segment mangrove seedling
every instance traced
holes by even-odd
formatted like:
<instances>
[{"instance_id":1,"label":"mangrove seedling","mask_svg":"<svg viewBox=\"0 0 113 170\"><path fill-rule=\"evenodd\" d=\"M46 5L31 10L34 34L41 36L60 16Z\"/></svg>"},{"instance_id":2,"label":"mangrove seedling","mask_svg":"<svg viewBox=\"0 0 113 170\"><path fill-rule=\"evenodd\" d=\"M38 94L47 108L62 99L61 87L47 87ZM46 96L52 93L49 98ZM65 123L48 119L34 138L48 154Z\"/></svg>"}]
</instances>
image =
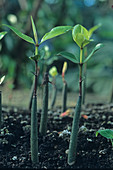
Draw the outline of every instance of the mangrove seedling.
<instances>
[{"instance_id":1,"label":"mangrove seedling","mask_svg":"<svg viewBox=\"0 0 113 170\"><path fill-rule=\"evenodd\" d=\"M0 128L1 130L1 126L3 122L2 119L3 121L2 114L2 91L0 91ZM1 85L5 78L5 76L3 76L0 80L0 85Z\"/></svg>"},{"instance_id":2,"label":"mangrove seedling","mask_svg":"<svg viewBox=\"0 0 113 170\"><path fill-rule=\"evenodd\" d=\"M59 26L54 28L49 32L45 34L42 38L40 43L38 42L38 38L36 28L32 17L31 15L32 30L33 28L34 39L29 36L22 33L16 28L12 26L4 24L2 25L5 26L12 30L15 34L21 38L34 46L35 46L35 50L34 54L29 58L32 59L34 61L35 65L35 73L33 73L35 77L34 88L33 99L32 103L31 116L31 136L30 140L31 152L31 157L32 163L37 163L39 159L38 156L38 134L37 115L37 86L38 68L38 64L39 60L43 58L43 57L40 56L39 51L39 46L44 42L49 39L53 38L57 36L65 33L72 29L72 26Z\"/></svg>"},{"instance_id":3,"label":"mangrove seedling","mask_svg":"<svg viewBox=\"0 0 113 170\"><path fill-rule=\"evenodd\" d=\"M58 74L57 69L54 65L49 71L49 73L52 78L52 83L53 87L51 100L50 107L50 109L54 109L53 108L55 104L57 93L56 81L56 77Z\"/></svg>"},{"instance_id":4,"label":"mangrove seedling","mask_svg":"<svg viewBox=\"0 0 113 170\"><path fill-rule=\"evenodd\" d=\"M67 83L65 79L65 73L67 69L67 62L64 62L62 72L62 79L63 83L62 96L62 112L65 112L67 107Z\"/></svg>"},{"instance_id":5,"label":"mangrove seedling","mask_svg":"<svg viewBox=\"0 0 113 170\"><path fill-rule=\"evenodd\" d=\"M99 134L104 137L108 139L110 139L110 140L112 144L112 148L113 146L113 130L108 129L104 129L102 130L98 130L96 133L96 138L98 135Z\"/></svg>"},{"instance_id":6,"label":"mangrove seedling","mask_svg":"<svg viewBox=\"0 0 113 170\"><path fill-rule=\"evenodd\" d=\"M79 122L81 109L82 99L82 91L83 73L83 64L85 64L94 54L97 51L103 46L101 43L96 45L95 47L89 55L84 59L83 56L83 50L85 46L89 44L89 43L93 41L94 40L90 39L90 35L87 29L81 25L79 24L78 24L74 26L72 30L72 35L73 39L79 47L80 49L80 55L78 56L76 56L68 52L60 52L58 55L66 58L79 65L79 95L75 110L75 113L73 118L72 129L70 140L69 147L68 159L68 163L69 165L73 165L74 164L76 160L77 148L77 139L79 127Z\"/></svg>"}]
</instances>

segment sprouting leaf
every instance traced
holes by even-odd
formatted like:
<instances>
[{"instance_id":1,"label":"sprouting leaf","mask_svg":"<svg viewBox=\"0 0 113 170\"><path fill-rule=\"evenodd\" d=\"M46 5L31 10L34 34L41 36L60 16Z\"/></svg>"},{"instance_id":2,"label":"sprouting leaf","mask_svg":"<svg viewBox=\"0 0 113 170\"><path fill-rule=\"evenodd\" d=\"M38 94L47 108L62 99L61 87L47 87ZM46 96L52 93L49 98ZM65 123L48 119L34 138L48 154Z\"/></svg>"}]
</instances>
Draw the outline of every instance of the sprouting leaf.
<instances>
[{"instance_id":1,"label":"sprouting leaf","mask_svg":"<svg viewBox=\"0 0 113 170\"><path fill-rule=\"evenodd\" d=\"M72 26L60 26L53 28L50 32L46 33L42 38L40 44L45 41L49 39L53 38L57 36L65 33L72 29Z\"/></svg>"},{"instance_id":2,"label":"sprouting leaf","mask_svg":"<svg viewBox=\"0 0 113 170\"><path fill-rule=\"evenodd\" d=\"M79 62L78 55L76 58L72 53L66 52L61 52L57 54L57 56L61 56L67 59L68 59L73 62L78 64Z\"/></svg>"},{"instance_id":3,"label":"sprouting leaf","mask_svg":"<svg viewBox=\"0 0 113 170\"><path fill-rule=\"evenodd\" d=\"M10 29L21 38L26 41L30 43L35 44L34 40L30 37L22 33L14 27L9 25L3 24L3 26L5 26L9 28Z\"/></svg>"},{"instance_id":4,"label":"sprouting leaf","mask_svg":"<svg viewBox=\"0 0 113 170\"><path fill-rule=\"evenodd\" d=\"M80 48L82 48L87 45L90 41L89 40L89 34L87 29L81 25L79 24L78 24L74 26L72 32L72 36L74 40Z\"/></svg>"},{"instance_id":5,"label":"sprouting leaf","mask_svg":"<svg viewBox=\"0 0 113 170\"><path fill-rule=\"evenodd\" d=\"M32 17L31 15L31 20L32 26L34 37L36 44L38 44L38 40L36 28Z\"/></svg>"},{"instance_id":6,"label":"sprouting leaf","mask_svg":"<svg viewBox=\"0 0 113 170\"><path fill-rule=\"evenodd\" d=\"M89 29L89 38L92 36L93 32L97 30L101 25L102 24L97 24L99 25L96 25L93 27Z\"/></svg>"},{"instance_id":7,"label":"sprouting leaf","mask_svg":"<svg viewBox=\"0 0 113 170\"><path fill-rule=\"evenodd\" d=\"M29 57L31 59L35 61L38 61L40 59L40 55L38 55L40 54Z\"/></svg>"},{"instance_id":8,"label":"sprouting leaf","mask_svg":"<svg viewBox=\"0 0 113 170\"><path fill-rule=\"evenodd\" d=\"M5 74L0 80L0 85L1 85L5 78Z\"/></svg>"},{"instance_id":9,"label":"sprouting leaf","mask_svg":"<svg viewBox=\"0 0 113 170\"><path fill-rule=\"evenodd\" d=\"M62 74L66 74L65 73L67 69L67 62L64 62L62 72Z\"/></svg>"},{"instance_id":10,"label":"sprouting leaf","mask_svg":"<svg viewBox=\"0 0 113 170\"><path fill-rule=\"evenodd\" d=\"M113 139L113 130L107 129L103 129L105 130L99 130L96 132L96 136L97 138L98 134L100 134L104 137L108 139Z\"/></svg>"},{"instance_id":11,"label":"sprouting leaf","mask_svg":"<svg viewBox=\"0 0 113 170\"><path fill-rule=\"evenodd\" d=\"M0 40L8 33L5 31L4 32L0 32Z\"/></svg>"},{"instance_id":12,"label":"sprouting leaf","mask_svg":"<svg viewBox=\"0 0 113 170\"><path fill-rule=\"evenodd\" d=\"M54 65L49 71L49 74L53 77L57 76L58 74L57 69Z\"/></svg>"},{"instance_id":13,"label":"sprouting leaf","mask_svg":"<svg viewBox=\"0 0 113 170\"><path fill-rule=\"evenodd\" d=\"M84 63L85 63L93 56L95 52L99 50L100 48L104 46L102 43L100 43L95 46L95 47L89 55L83 62Z\"/></svg>"}]
</instances>

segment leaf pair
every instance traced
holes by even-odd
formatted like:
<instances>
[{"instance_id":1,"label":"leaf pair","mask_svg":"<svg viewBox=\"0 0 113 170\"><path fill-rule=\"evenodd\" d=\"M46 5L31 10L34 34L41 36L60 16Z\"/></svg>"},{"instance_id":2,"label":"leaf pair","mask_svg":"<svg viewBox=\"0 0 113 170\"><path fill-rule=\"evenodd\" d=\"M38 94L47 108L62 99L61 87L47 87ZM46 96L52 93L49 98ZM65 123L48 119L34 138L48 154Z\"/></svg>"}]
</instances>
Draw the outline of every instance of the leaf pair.
<instances>
[{"instance_id":1,"label":"leaf pair","mask_svg":"<svg viewBox=\"0 0 113 170\"><path fill-rule=\"evenodd\" d=\"M21 38L29 43L34 44L34 45L38 44L38 39L36 29L32 16L31 16L32 30L33 28L34 39L29 36L26 35L22 33L17 29L12 26L4 24L2 25L7 27L9 28L16 34ZM57 36L65 33L72 29L72 26L59 26L54 28L51 30L51 31L47 33L43 36L39 45L45 41L49 39L53 38Z\"/></svg>"},{"instance_id":2,"label":"leaf pair","mask_svg":"<svg viewBox=\"0 0 113 170\"><path fill-rule=\"evenodd\" d=\"M74 63L75 63L79 64L80 62L79 56L76 56L71 53L67 52L61 52L56 55L64 57L67 59L68 59ZM84 59L82 63L86 63L94 54L94 53L100 49L102 46L103 48L103 44L99 43L101 44L97 44L87 58Z\"/></svg>"},{"instance_id":3,"label":"leaf pair","mask_svg":"<svg viewBox=\"0 0 113 170\"><path fill-rule=\"evenodd\" d=\"M91 37L91 36L93 32L101 26L100 24L93 27L88 31L86 28L79 24L78 24L74 26L72 31L72 35L73 39L77 44L80 48L83 48L88 44L94 40L89 38Z\"/></svg>"},{"instance_id":4,"label":"leaf pair","mask_svg":"<svg viewBox=\"0 0 113 170\"><path fill-rule=\"evenodd\" d=\"M32 26L34 37L34 39L29 36L28 36L24 34L14 27L9 25L3 24L3 26L5 26L12 30L14 33L22 39L28 42L29 43L36 45L34 44L38 43L38 41L36 29L34 22L32 18L32 15L31 17ZM34 40L35 38L35 42Z\"/></svg>"}]
</instances>

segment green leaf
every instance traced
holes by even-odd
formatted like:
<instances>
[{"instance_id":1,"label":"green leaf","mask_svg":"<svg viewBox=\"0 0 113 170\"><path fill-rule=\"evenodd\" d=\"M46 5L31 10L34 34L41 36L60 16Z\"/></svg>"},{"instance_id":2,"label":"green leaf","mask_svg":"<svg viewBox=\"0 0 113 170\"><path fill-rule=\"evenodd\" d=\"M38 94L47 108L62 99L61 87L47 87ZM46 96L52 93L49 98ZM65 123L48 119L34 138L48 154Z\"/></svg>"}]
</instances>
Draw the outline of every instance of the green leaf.
<instances>
[{"instance_id":1,"label":"green leaf","mask_svg":"<svg viewBox=\"0 0 113 170\"><path fill-rule=\"evenodd\" d=\"M32 17L31 15L31 20L32 26L34 37L36 44L38 44L38 40L36 28Z\"/></svg>"},{"instance_id":2,"label":"green leaf","mask_svg":"<svg viewBox=\"0 0 113 170\"><path fill-rule=\"evenodd\" d=\"M42 38L40 44L45 41L49 39L53 38L57 36L65 33L72 29L72 26L60 26L53 28L50 32L46 33Z\"/></svg>"},{"instance_id":3,"label":"green leaf","mask_svg":"<svg viewBox=\"0 0 113 170\"><path fill-rule=\"evenodd\" d=\"M83 34L79 33L76 35L76 41L75 41L80 48L83 47L83 43L85 40L85 38ZM87 42L87 44L88 44L88 43Z\"/></svg>"},{"instance_id":4,"label":"green leaf","mask_svg":"<svg viewBox=\"0 0 113 170\"><path fill-rule=\"evenodd\" d=\"M93 32L97 30L101 25L102 24L97 24L99 25L96 25L90 29L89 30L89 38L92 36Z\"/></svg>"},{"instance_id":5,"label":"green leaf","mask_svg":"<svg viewBox=\"0 0 113 170\"><path fill-rule=\"evenodd\" d=\"M34 40L30 37L22 33L18 30L12 26L4 24L2 25L5 26L9 28L10 29L21 38L30 43L35 44Z\"/></svg>"},{"instance_id":6,"label":"green leaf","mask_svg":"<svg viewBox=\"0 0 113 170\"><path fill-rule=\"evenodd\" d=\"M40 54L29 57L31 59L35 61L38 61L40 59L40 55L38 55Z\"/></svg>"},{"instance_id":7,"label":"green leaf","mask_svg":"<svg viewBox=\"0 0 113 170\"><path fill-rule=\"evenodd\" d=\"M78 64L79 63L78 56L76 58L72 53L66 52L61 52L57 54L57 56L61 56L67 59L68 59L73 62Z\"/></svg>"},{"instance_id":8,"label":"green leaf","mask_svg":"<svg viewBox=\"0 0 113 170\"><path fill-rule=\"evenodd\" d=\"M107 129L103 129L105 130L98 130L96 133L96 137L98 134L99 133L104 137L108 139L113 139L113 130Z\"/></svg>"},{"instance_id":9,"label":"green leaf","mask_svg":"<svg viewBox=\"0 0 113 170\"><path fill-rule=\"evenodd\" d=\"M87 45L90 41L88 41L89 39L89 34L87 29L81 25L79 24L78 24L74 26L72 31L72 35L73 39L77 44L80 48L82 48ZM87 39L87 44L86 42Z\"/></svg>"},{"instance_id":10,"label":"green leaf","mask_svg":"<svg viewBox=\"0 0 113 170\"><path fill-rule=\"evenodd\" d=\"M100 48L104 46L102 43L100 43L95 46L95 47L89 55L83 62L84 63L85 63L93 56L95 52L99 50Z\"/></svg>"},{"instance_id":11,"label":"green leaf","mask_svg":"<svg viewBox=\"0 0 113 170\"><path fill-rule=\"evenodd\" d=\"M4 32L0 32L0 40L8 33L5 31Z\"/></svg>"}]
</instances>

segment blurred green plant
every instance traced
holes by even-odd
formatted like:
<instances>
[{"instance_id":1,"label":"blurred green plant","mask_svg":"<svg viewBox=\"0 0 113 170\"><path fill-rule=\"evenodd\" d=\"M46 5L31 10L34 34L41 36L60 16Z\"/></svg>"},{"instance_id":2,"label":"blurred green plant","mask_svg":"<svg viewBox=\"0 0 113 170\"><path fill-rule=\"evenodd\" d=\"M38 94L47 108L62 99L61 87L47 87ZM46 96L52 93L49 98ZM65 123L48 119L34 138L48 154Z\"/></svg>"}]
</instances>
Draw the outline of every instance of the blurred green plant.
<instances>
[{"instance_id":1,"label":"blurred green plant","mask_svg":"<svg viewBox=\"0 0 113 170\"><path fill-rule=\"evenodd\" d=\"M31 35L30 34L31 25L29 21L29 15L33 14L35 21L37 27L40 31L38 35L39 39L43 36L45 32L53 27L60 25L66 25L67 23L70 25L74 25L77 23L81 24L90 29L94 25L99 24L97 23L102 23L102 27L98 31L93 34L93 37L97 42L106 40L112 43L113 31L112 33L113 28L112 15L112 9L109 8L109 1L96 1L94 7L87 7L84 2L69 0L71 1L64 1L66 0L60 1L61 0L51 2L42 0L39 8L37 8L38 4L39 3L35 0L24 3L27 4L24 6L22 1L15 1L15 3L12 1L7 1L9 2L3 1L1 3L1 17L0 24L5 23L10 25L15 26L27 35ZM7 74L7 79L11 79L15 88L25 87L30 88L33 80L32 75L26 70L30 67L32 70L34 67L34 63L29 61L29 58L25 59L23 54L23 50L25 55L30 56L32 53L32 46L26 44L22 41L14 36L11 32L0 44L2 51L0 59L1 63L0 67L2 71L2 74ZM70 53L76 51L75 46L73 43L72 38L68 32L66 39L64 36L60 36L58 42L54 39L52 40L54 47L50 40L46 43L49 47L51 51L51 56L53 59L53 55L56 54L56 51L62 51L66 48ZM95 77L95 72L92 73L92 78L88 77L87 83L87 87L88 92L92 92L95 93L97 88L100 96L102 90L98 89L97 82L103 88L103 84L104 78L100 76L101 81L94 81L93 77ZM75 90L74 86L74 82L72 85L72 79L68 84L68 90ZM64 62L64 59L58 59L62 62L58 65L58 70L61 74L62 63ZM110 91L107 87L106 83L104 85L105 86L103 91L107 93L102 97L106 98L106 94ZM70 68L73 69L74 65L69 62L68 74L67 72L66 77L68 76L69 72L71 72ZM89 62L87 67L89 70L93 63ZM106 58L106 55L109 55L110 51L108 54L103 53L103 59ZM59 87L61 91L62 85L61 80L59 82L60 86ZM99 69L100 62L96 62L98 69ZM40 73L39 83L41 84L41 79L42 77ZM90 49L91 50L89 44L88 53ZM54 62L54 65L57 65L57 62ZM106 74L104 70L103 77ZM8 66L13 63L11 67ZM58 82L59 76L56 82ZM102 66L99 70L101 71ZM20 51L20 46L22 47ZM78 91L78 88L75 89ZM36 8L38 9L36 12ZM13 11L12 9L13 4ZM96 86L96 88L93 87ZM60 41L60 46L59 44Z\"/></svg>"},{"instance_id":2,"label":"blurred green plant","mask_svg":"<svg viewBox=\"0 0 113 170\"><path fill-rule=\"evenodd\" d=\"M87 75L87 87L88 91L92 92L104 98L105 98L105 102L112 102L112 94L113 84L111 80L113 80L113 62L112 47L113 43L108 41L104 41L104 48L100 51L97 54L95 58L92 58L92 64L89 60L87 67L88 70ZM93 66L93 70L92 68Z\"/></svg>"},{"instance_id":3,"label":"blurred green plant","mask_svg":"<svg viewBox=\"0 0 113 170\"><path fill-rule=\"evenodd\" d=\"M52 94L50 106L50 109L54 109L52 108L54 107L57 95L57 90L56 81L56 77L58 74L57 69L54 65L49 71L49 73L52 78L52 86L53 84Z\"/></svg>"},{"instance_id":4,"label":"blurred green plant","mask_svg":"<svg viewBox=\"0 0 113 170\"><path fill-rule=\"evenodd\" d=\"M79 122L81 109L82 99L82 91L83 73L83 64L85 64L94 54L97 51L104 45L102 44L97 44L89 55L85 58L83 58L83 50L85 46L89 44L89 43L93 41L93 39L90 39L91 32L89 32L86 28L79 24L78 24L74 26L72 30L72 35L73 39L79 47L80 49L80 56L76 55L78 56L72 54L68 52L61 52L57 55L60 56L62 56L79 65L79 97L76 105L75 112L72 125L72 131L70 139L69 149L68 158L68 164L71 165L75 163L77 150L77 139L79 127Z\"/></svg>"}]
</instances>

